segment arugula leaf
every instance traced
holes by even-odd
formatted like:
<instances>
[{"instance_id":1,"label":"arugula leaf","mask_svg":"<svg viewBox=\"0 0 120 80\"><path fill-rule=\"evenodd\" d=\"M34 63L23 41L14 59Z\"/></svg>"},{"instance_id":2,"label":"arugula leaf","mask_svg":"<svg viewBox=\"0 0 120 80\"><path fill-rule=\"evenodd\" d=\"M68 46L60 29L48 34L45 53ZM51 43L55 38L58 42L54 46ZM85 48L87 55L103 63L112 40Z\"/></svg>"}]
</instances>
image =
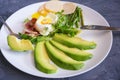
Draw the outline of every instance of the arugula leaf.
<instances>
[{"instance_id":1,"label":"arugula leaf","mask_svg":"<svg viewBox=\"0 0 120 80\"><path fill-rule=\"evenodd\" d=\"M36 43L37 38L35 37L30 36L26 34L20 33L19 34L22 40L23 39L29 39L33 44Z\"/></svg>"},{"instance_id":2,"label":"arugula leaf","mask_svg":"<svg viewBox=\"0 0 120 80\"><path fill-rule=\"evenodd\" d=\"M76 9L74 13L67 15L63 14L62 15L63 11L56 13L58 15L58 19L56 23L54 25L53 23L54 31L52 31L50 35L52 34L53 35L56 33L60 33L67 34L71 36L74 36L80 31L76 28L80 28L78 27L83 26L83 23L82 12L81 8L77 7L76 8Z\"/></svg>"},{"instance_id":3,"label":"arugula leaf","mask_svg":"<svg viewBox=\"0 0 120 80\"><path fill-rule=\"evenodd\" d=\"M33 37L26 34L19 33L19 34L22 40L23 39L28 39L29 40L34 44L38 43L38 42L50 40L50 37L46 36L41 36Z\"/></svg>"}]
</instances>

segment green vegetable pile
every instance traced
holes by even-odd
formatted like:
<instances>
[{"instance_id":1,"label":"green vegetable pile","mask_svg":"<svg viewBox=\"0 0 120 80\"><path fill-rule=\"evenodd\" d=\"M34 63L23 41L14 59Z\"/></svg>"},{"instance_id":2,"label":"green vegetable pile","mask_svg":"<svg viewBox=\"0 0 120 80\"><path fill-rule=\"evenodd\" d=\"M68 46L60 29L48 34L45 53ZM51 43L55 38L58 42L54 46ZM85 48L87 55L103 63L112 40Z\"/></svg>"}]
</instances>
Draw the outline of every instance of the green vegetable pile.
<instances>
[{"instance_id":1,"label":"green vegetable pile","mask_svg":"<svg viewBox=\"0 0 120 80\"><path fill-rule=\"evenodd\" d=\"M41 36L33 37L26 34L19 33L19 34L22 40L23 39L28 39L34 44L35 44L42 41L46 41L50 39L50 36Z\"/></svg>"},{"instance_id":2,"label":"green vegetable pile","mask_svg":"<svg viewBox=\"0 0 120 80\"><path fill-rule=\"evenodd\" d=\"M79 33L78 27L79 29L79 27L84 25L83 24L82 12L81 8L77 7L74 13L66 15L62 14L63 12L64 11L60 12L57 13L58 17L58 21L54 24L53 25L54 29L55 28L53 32L52 31L52 35L54 33L59 33L68 34L70 36L74 36L78 33Z\"/></svg>"},{"instance_id":3,"label":"green vegetable pile","mask_svg":"<svg viewBox=\"0 0 120 80\"><path fill-rule=\"evenodd\" d=\"M55 33L60 33L67 34L69 36L73 37L80 32L79 28L84 25L83 20L82 13L82 9L78 7L76 7L76 9L74 13L66 15L61 13L65 12L63 11L55 13L58 15L58 19L56 23L54 24L52 24L52 25L54 29L48 36L44 36L40 35L36 37L33 37L26 34L19 33L20 37L23 39L29 39L31 42L37 44L35 43L42 41L51 39L49 38L53 36L54 36Z\"/></svg>"}]
</instances>

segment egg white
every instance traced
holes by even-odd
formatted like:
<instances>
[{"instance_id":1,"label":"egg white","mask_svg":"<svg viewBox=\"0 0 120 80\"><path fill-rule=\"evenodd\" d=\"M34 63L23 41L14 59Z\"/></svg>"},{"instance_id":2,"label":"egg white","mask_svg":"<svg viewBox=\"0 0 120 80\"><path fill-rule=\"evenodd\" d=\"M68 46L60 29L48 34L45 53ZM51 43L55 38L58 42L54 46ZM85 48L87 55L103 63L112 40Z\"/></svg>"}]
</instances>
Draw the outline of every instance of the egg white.
<instances>
[{"instance_id":1,"label":"egg white","mask_svg":"<svg viewBox=\"0 0 120 80\"><path fill-rule=\"evenodd\" d=\"M47 35L53 30L52 25L52 24L56 22L58 18L57 15L56 15L52 13L48 13L48 15L46 17L40 16L36 22L35 27L36 25L36 30L39 31L40 34L43 35ZM45 17L47 19L48 18L52 20L51 23L47 24L43 24L41 23L43 19L44 21Z\"/></svg>"},{"instance_id":2,"label":"egg white","mask_svg":"<svg viewBox=\"0 0 120 80\"><path fill-rule=\"evenodd\" d=\"M52 30L52 25L50 24L43 24L39 23L45 18L42 16L37 20L36 25L36 30L38 30L41 35L48 35Z\"/></svg>"}]
</instances>

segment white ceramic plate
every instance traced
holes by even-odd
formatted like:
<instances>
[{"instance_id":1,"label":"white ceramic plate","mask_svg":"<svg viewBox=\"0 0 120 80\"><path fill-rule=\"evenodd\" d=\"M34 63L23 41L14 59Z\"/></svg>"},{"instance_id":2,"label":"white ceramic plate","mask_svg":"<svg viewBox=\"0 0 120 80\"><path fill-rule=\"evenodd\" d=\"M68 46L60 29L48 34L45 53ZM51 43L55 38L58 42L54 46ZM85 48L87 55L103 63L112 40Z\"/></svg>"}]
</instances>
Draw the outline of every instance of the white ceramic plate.
<instances>
[{"instance_id":1,"label":"white ceramic plate","mask_svg":"<svg viewBox=\"0 0 120 80\"><path fill-rule=\"evenodd\" d=\"M68 77L72 76L79 75L88 71L94 68L103 61L108 54L111 48L112 44L112 32L110 31L85 31L85 30L79 35L83 38L87 40L91 40L96 42L97 44L97 45L96 49L92 50L89 51L93 53L93 55L94 55L92 59L85 62L85 66L80 70L73 71L69 70L65 70L60 68L58 68L58 71L54 74L46 74L37 70L34 65L33 53L29 51L27 52L17 52L10 50L9 46L7 44L7 36L9 33L7 29L3 26L2 25L0 36L1 34L0 44L2 48L1 49L2 52L4 56L8 61L9 62L18 69L29 74L41 77L54 78L61 78ZM23 24L22 24L24 20L32 14L37 11L40 6L46 2L39 2L41 3L36 3L25 7L19 10L9 17L6 22L8 23L13 31L17 33L22 31L23 29ZM83 13L84 19L85 24L89 24L104 25L109 26L108 22L98 13L92 9L83 5L79 4L76 4L83 9Z\"/></svg>"}]
</instances>

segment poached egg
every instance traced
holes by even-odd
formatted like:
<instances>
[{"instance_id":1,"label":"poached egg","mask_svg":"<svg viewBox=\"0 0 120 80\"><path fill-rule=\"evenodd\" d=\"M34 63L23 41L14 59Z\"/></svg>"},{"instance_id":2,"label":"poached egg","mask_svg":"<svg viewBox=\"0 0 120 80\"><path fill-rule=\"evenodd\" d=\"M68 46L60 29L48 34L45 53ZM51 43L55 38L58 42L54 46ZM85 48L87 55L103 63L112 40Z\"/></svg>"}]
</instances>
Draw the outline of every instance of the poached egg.
<instances>
[{"instance_id":1,"label":"poached egg","mask_svg":"<svg viewBox=\"0 0 120 80\"><path fill-rule=\"evenodd\" d=\"M49 13L44 17L45 16L40 16L37 20L35 26L37 31L42 35L48 35L52 30L53 32L52 24L56 22L58 18L58 16L53 13Z\"/></svg>"}]
</instances>

